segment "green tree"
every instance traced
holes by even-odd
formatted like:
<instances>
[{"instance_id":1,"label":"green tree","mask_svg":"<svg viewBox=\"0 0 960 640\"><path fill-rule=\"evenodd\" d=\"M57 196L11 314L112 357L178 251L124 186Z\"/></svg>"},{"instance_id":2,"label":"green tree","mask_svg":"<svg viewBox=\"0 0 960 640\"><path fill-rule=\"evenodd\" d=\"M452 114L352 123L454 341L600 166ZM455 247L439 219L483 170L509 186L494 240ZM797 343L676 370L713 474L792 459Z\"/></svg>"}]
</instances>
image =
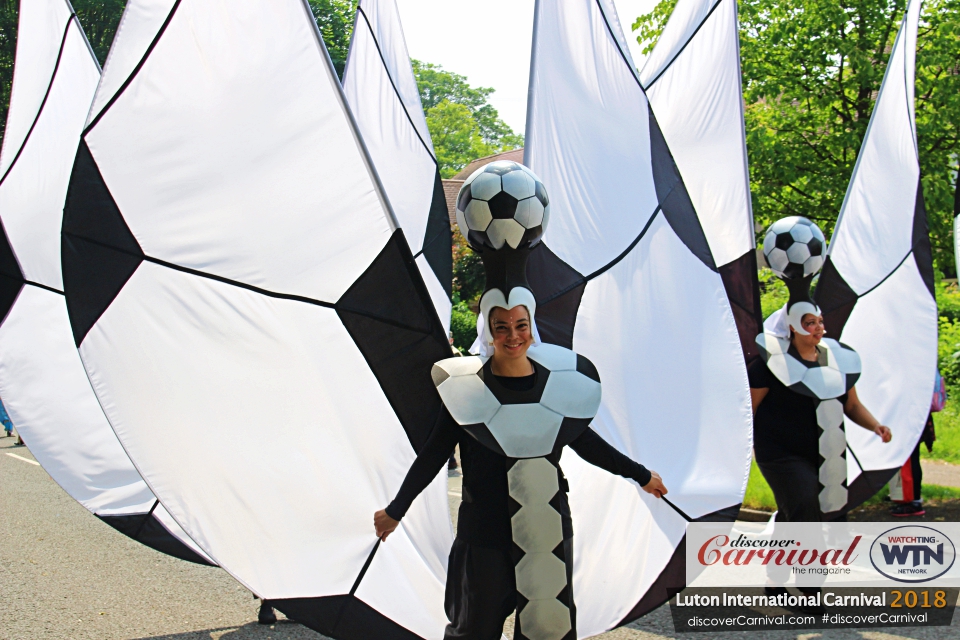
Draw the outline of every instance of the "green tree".
<instances>
[{"instance_id":1,"label":"green tree","mask_svg":"<svg viewBox=\"0 0 960 640\"><path fill-rule=\"evenodd\" d=\"M72 3L80 23L84 30L98 60L103 65L117 29L124 9L126 0L74 0Z\"/></svg>"},{"instance_id":2,"label":"green tree","mask_svg":"<svg viewBox=\"0 0 960 640\"><path fill-rule=\"evenodd\" d=\"M309 0L309 4L338 76L342 77L352 35L357 4L356 0Z\"/></svg>"},{"instance_id":3,"label":"green tree","mask_svg":"<svg viewBox=\"0 0 960 640\"><path fill-rule=\"evenodd\" d=\"M468 108L463 105L444 100L426 112L426 122L431 135L442 178L448 178L454 175L467 164L474 159L496 153L499 149L485 142L481 136L478 124Z\"/></svg>"},{"instance_id":4,"label":"green tree","mask_svg":"<svg viewBox=\"0 0 960 640\"><path fill-rule=\"evenodd\" d=\"M523 137L514 133L510 127L500 119L498 112L487 102L494 89L482 87L471 87L464 76L444 70L441 66L412 60L421 100L439 160L441 155L449 160L441 162L441 173L446 177L454 175L469 162L479 157L517 148L523 146ZM448 139L456 146L442 150L430 120L450 126L454 119L461 120L464 113L469 114L476 124L476 134L483 146L475 144L472 152L466 152L466 138L473 137L473 133L468 134L466 125L462 121L459 135ZM449 128L442 131L445 136L449 136Z\"/></svg>"},{"instance_id":5,"label":"green tree","mask_svg":"<svg viewBox=\"0 0 960 640\"><path fill-rule=\"evenodd\" d=\"M744 88L746 130L754 211L758 222L765 226L786 215L802 215L817 221L828 236L832 233L903 15L906 0L744 0L739 3L741 54ZM952 241L952 211L960 137L960 0L929 0L924 4L918 36L916 98L916 115L922 179L936 264L943 273L955 274ZM663 0L652 13L639 17L633 26L642 45L651 48L665 24L675 0Z\"/></svg>"}]
</instances>

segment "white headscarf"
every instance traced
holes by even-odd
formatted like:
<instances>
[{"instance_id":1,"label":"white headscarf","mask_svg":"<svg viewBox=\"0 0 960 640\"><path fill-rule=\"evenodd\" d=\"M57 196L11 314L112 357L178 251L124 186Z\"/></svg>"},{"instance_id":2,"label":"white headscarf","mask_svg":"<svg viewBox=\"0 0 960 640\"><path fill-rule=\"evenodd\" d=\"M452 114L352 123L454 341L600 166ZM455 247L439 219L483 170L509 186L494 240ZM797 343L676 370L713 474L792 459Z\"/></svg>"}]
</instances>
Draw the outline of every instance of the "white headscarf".
<instances>
[{"instance_id":1,"label":"white headscarf","mask_svg":"<svg viewBox=\"0 0 960 640\"><path fill-rule=\"evenodd\" d=\"M766 319L763 324L765 333L771 334L779 338L790 338L790 330L787 318L786 305L784 307L777 310Z\"/></svg>"}]
</instances>

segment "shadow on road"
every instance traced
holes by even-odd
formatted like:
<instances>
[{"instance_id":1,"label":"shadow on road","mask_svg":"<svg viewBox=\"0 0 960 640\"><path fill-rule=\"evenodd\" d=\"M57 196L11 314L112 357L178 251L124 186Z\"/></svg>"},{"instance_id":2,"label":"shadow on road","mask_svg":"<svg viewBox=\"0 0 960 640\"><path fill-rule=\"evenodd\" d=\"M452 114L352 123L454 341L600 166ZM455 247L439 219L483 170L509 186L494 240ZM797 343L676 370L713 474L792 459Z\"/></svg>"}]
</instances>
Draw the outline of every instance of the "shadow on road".
<instances>
[{"instance_id":1,"label":"shadow on road","mask_svg":"<svg viewBox=\"0 0 960 640\"><path fill-rule=\"evenodd\" d=\"M291 620L281 619L276 624L268 626L252 622L240 627L228 627L154 636L143 636L135 640L297 640L301 639L318 640L325 640L326 636L321 635Z\"/></svg>"}]
</instances>

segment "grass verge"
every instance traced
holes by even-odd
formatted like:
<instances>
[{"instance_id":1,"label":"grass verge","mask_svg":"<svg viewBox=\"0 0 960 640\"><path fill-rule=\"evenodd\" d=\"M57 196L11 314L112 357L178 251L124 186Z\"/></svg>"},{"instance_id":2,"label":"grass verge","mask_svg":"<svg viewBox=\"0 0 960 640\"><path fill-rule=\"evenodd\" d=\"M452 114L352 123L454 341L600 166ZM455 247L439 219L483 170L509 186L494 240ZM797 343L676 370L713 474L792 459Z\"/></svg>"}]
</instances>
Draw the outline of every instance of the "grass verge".
<instances>
[{"instance_id":1,"label":"grass verge","mask_svg":"<svg viewBox=\"0 0 960 640\"><path fill-rule=\"evenodd\" d=\"M771 512L776 510L776 503L772 491L757 466L756 461L752 461L750 475L747 488L743 502L743 507L758 510ZM930 484L924 484L921 490L923 501L937 502L948 500L960 500L960 489ZM865 506L882 503L889 494L889 488L885 485L880 491L866 502Z\"/></svg>"}]
</instances>

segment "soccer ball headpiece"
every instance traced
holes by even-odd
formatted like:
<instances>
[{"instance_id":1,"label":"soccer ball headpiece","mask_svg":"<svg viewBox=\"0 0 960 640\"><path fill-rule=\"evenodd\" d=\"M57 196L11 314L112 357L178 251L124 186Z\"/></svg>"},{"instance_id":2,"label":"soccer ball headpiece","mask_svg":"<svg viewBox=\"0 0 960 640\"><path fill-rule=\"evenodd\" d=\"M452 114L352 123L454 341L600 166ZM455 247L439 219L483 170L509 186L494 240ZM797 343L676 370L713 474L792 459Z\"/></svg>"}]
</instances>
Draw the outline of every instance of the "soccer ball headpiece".
<instances>
[{"instance_id":1,"label":"soccer ball headpiece","mask_svg":"<svg viewBox=\"0 0 960 640\"><path fill-rule=\"evenodd\" d=\"M532 328L536 337L534 318L536 301L526 278L526 263L532 249L540 242L549 218L549 201L543 184L529 168L513 161L494 161L480 168L465 181L458 194L456 215L459 228L469 244L483 262L486 276L486 286L480 301L480 311L488 326L490 310L495 307L510 309L522 304L529 310ZM483 343L492 341L487 327L482 338Z\"/></svg>"},{"instance_id":2,"label":"soccer ball headpiece","mask_svg":"<svg viewBox=\"0 0 960 640\"><path fill-rule=\"evenodd\" d=\"M823 266L826 247L825 239L820 229L812 222L805 217L793 216L776 221L767 231L763 244L763 252L767 263L776 275L784 281L789 291L789 300L786 306L786 316L788 324L797 332L803 335L808 335L807 331L803 330L801 320L804 314L820 315L821 311L810 296L810 286L815 275Z\"/></svg>"}]
</instances>

